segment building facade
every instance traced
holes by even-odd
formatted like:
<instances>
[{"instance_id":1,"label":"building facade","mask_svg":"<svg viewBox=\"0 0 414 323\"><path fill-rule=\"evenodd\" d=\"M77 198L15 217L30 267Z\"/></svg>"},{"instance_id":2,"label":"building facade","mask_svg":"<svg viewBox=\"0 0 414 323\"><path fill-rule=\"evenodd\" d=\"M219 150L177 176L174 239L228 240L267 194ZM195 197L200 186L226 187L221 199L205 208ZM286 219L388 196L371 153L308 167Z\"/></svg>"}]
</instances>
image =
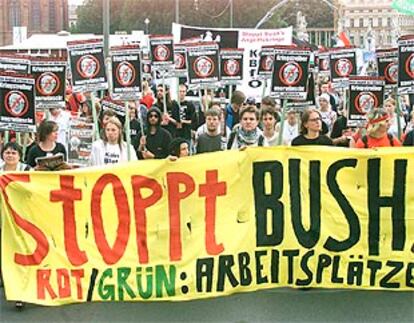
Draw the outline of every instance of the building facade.
<instances>
[{"instance_id":1,"label":"building facade","mask_svg":"<svg viewBox=\"0 0 414 323\"><path fill-rule=\"evenodd\" d=\"M77 8L80 6L77 4L69 4L68 15L68 19L69 29L72 29L76 27L77 21Z\"/></svg>"},{"instance_id":2,"label":"building facade","mask_svg":"<svg viewBox=\"0 0 414 323\"><path fill-rule=\"evenodd\" d=\"M339 10L338 15L338 24L347 34L353 44L358 47L362 47L372 49L373 47L380 48L387 48L395 46L399 35L414 33L414 16L409 16L401 14L391 8L392 0L339 0L338 3Z\"/></svg>"},{"instance_id":3,"label":"building facade","mask_svg":"<svg viewBox=\"0 0 414 323\"><path fill-rule=\"evenodd\" d=\"M14 27L27 27L27 37L34 33L56 33L62 30L67 30L68 26L68 0L0 0L0 46L3 46L13 44L13 31Z\"/></svg>"}]
</instances>

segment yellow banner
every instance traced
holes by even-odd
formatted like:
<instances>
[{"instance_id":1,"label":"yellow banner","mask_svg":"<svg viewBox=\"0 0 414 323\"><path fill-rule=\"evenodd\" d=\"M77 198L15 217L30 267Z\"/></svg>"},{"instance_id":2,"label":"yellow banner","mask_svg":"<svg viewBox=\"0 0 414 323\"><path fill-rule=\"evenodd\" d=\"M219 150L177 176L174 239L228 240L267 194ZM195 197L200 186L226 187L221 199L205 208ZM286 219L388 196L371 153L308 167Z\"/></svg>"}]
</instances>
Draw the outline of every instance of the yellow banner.
<instances>
[{"instance_id":1,"label":"yellow banner","mask_svg":"<svg viewBox=\"0 0 414 323\"><path fill-rule=\"evenodd\" d=\"M243 152L231 151L199 155L173 162L165 160L136 162L117 167L93 168L62 172L37 172L1 175L3 272L7 299L47 305L92 301L189 300L276 287L414 290L414 150L403 148L386 148L378 151L306 147L298 148L279 147L249 149Z\"/></svg>"}]
</instances>

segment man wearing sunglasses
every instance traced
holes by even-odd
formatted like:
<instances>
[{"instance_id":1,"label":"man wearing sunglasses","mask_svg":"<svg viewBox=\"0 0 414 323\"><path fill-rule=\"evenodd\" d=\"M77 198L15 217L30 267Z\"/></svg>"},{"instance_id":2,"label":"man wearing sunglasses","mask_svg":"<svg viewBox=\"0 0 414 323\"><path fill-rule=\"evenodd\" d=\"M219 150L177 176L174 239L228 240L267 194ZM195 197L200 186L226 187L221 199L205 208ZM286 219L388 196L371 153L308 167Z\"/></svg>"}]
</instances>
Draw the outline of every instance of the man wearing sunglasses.
<instances>
[{"instance_id":1,"label":"man wearing sunglasses","mask_svg":"<svg viewBox=\"0 0 414 323\"><path fill-rule=\"evenodd\" d=\"M161 112L158 108L154 107L148 111L147 118L147 123L148 127L145 135L140 137L140 144L138 150L138 159L161 159L166 158L169 154L169 148L172 138L168 131L161 127Z\"/></svg>"}]
</instances>

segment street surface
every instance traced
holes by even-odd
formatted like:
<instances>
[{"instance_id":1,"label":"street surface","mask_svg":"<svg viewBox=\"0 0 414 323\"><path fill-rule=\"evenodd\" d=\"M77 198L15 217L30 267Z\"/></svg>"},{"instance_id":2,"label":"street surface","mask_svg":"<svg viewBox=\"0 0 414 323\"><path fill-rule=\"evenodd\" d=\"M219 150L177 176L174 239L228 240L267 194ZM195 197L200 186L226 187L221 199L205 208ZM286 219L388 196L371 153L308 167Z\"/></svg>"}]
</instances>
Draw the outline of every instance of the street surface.
<instances>
[{"instance_id":1,"label":"street surface","mask_svg":"<svg viewBox=\"0 0 414 323\"><path fill-rule=\"evenodd\" d=\"M397 323L414 322L414 293L404 292L356 291L318 290L300 291L285 289L275 289L204 300L174 303L170 302L134 303L94 303L70 305L58 307L44 307L27 304L23 311L17 311L12 302L7 302L1 296L0 305L0 322L132 322L233 322L237 323L258 322L393 322Z\"/></svg>"}]
</instances>

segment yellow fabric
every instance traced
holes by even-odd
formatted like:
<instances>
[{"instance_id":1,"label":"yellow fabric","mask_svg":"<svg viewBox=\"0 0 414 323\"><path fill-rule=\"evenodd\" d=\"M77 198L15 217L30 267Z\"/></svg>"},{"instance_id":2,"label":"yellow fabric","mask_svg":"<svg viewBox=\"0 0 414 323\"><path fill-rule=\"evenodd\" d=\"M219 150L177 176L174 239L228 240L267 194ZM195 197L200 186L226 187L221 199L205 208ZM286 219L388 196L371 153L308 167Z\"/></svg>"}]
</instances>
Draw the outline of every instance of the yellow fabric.
<instances>
[{"instance_id":1,"label":"yellow fabric","mask_svg":"<svg viewBox=\"0 0 414 323\"><path fill-rule=\"evenodd\" d=\"M223 152L193 156L173 162L168 160L140 161L113 167L83 169L59 172L35 172L1 175L2 195L2 265L7 299L48 305L107 300L188 300L277 287L295 287L402 290L413 291L414 287L414 164L414 150L410 148L386 148L379 150L334 149L329 147L307 147L299 148L276 147ZM71 204L73 207L77 238L70 235ZM154 204L144 210L145 202L157 189L160 196L154 195ZM99 234L99 209L101 214L103 234ZM146 230L136 222L146 218ZM68 219L66 243L64 219ZM147 259L144 251L143 240L147 243ZM179 218L179 227L173 223ZM36 252L36 257L27 257Z\"/></svg>"}]
</instances>

